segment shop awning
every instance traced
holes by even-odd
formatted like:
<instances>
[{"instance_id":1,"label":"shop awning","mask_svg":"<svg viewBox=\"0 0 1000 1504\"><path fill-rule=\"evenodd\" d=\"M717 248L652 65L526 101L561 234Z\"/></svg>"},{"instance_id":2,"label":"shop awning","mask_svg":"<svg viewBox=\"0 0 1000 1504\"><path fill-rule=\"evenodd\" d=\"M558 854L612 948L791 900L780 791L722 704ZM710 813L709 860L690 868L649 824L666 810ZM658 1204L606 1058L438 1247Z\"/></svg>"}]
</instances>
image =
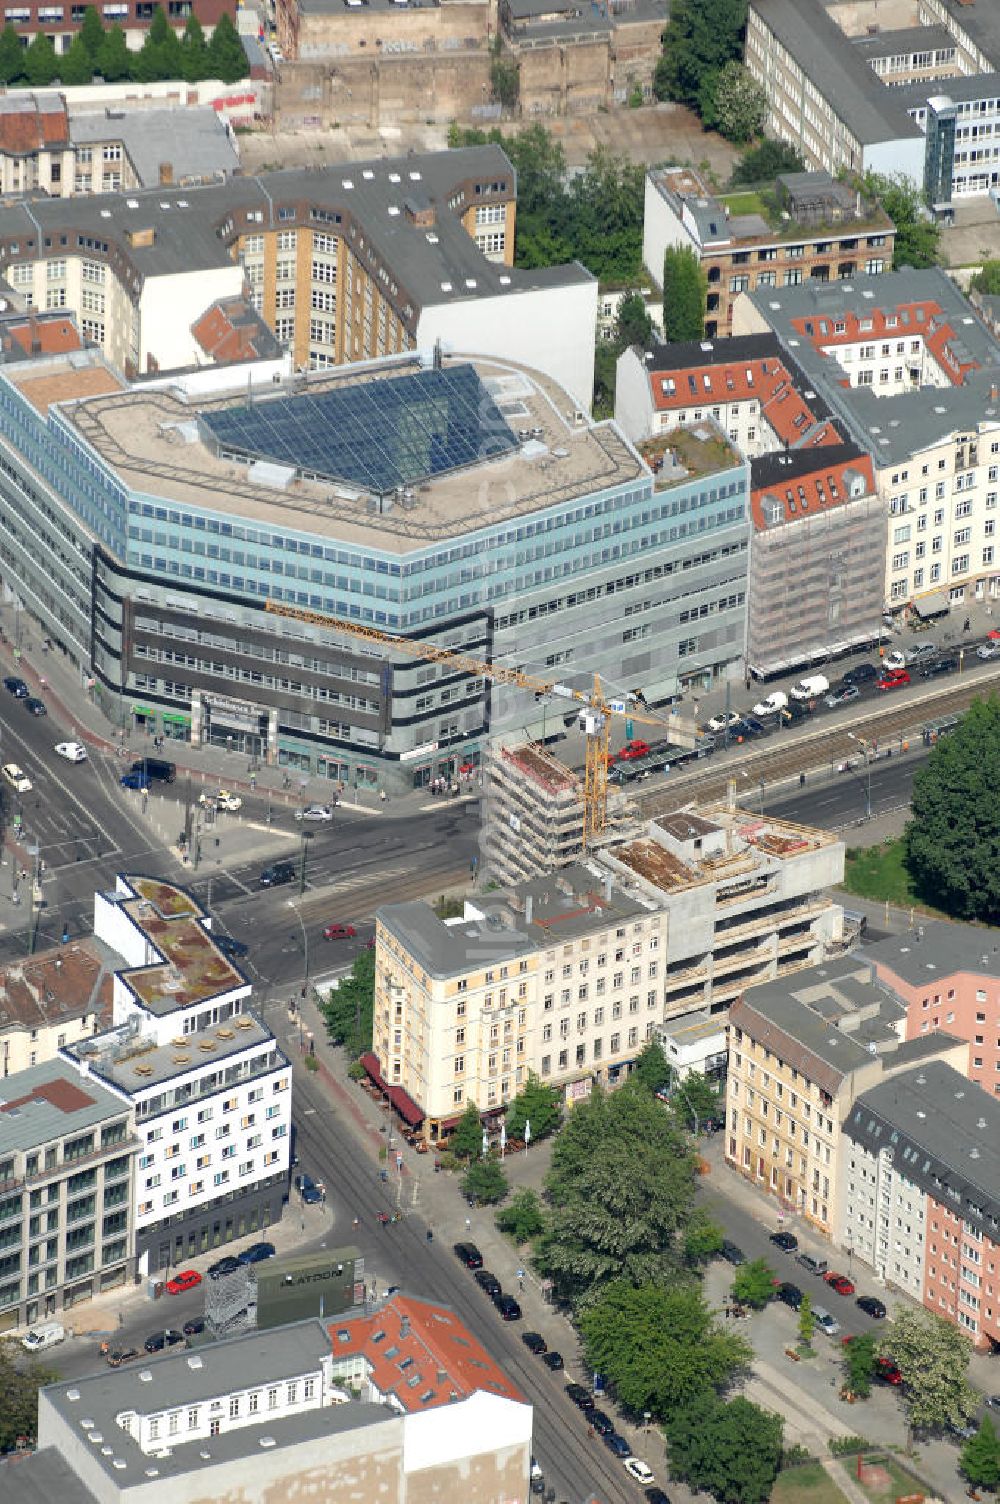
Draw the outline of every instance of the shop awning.
<instances>
[{"instance_id":1,"label":"shop awning","mask_svg":"<svg viewBox=\"0 0 1000 1504\"><path fill-rule=\"evenodd\" d=\"M950 601L946 591L931 592L913 600L913 609L922 619L926 619L950 612Z\"/></svg>"},{"instance_id":2,"label":"shop awning","mask_svg":"<svg viewBox=\"0 0 1000 1504\"><path fill-rule=\"evenodd\" d=\"M360 1056L360 1063L372 1082L382 1091L388 1091L387 1086L382 1077L378 1057L373 1053L369 1052Z\"/></svg>"},{"instance_id":3,"label":"shop awning","mask_svg":"<svg viewBox=\"0 0 1000 1504\"><path fill-rule=\"evenodd\" d=\"M152 708L139 704L133 704L131 707L131 714L146 717L152 717L155 713Z\"/></svg>"},{"instance_id":4,"label":"shop awning","mask_svg":"<svg viewBox=\"0 0 1000 1504\"><path fill-rule=\"evenodd\" d=\"M190 724L191 716L185 713L171 712L161 712L161 718L164 723Z\"/></svg>"},{"instance_id":5,"label":"shop awning","mask_svg":"<svg viewBox=\"0 0 1000 1504\"><path fill-rule=\"evenodd\" d=\"M437 1125L437 1129L438 1133L446 1133L452 1131L462 1120L462 1115L456 1115L440 1121Z\"/></svg>"},{"instance_id":6,"label":"shop awning","mask_svg":"<svg viewBox=\"0 0 1000 1504\"><path fill-rule=\"evenodd\" d=\"M413 1128L424 1121L424 1113L403 1088L399 1086L394 1085L386 1087L386 1093L390 1102L404 1120Z\"/></svg>"}]
</instances>

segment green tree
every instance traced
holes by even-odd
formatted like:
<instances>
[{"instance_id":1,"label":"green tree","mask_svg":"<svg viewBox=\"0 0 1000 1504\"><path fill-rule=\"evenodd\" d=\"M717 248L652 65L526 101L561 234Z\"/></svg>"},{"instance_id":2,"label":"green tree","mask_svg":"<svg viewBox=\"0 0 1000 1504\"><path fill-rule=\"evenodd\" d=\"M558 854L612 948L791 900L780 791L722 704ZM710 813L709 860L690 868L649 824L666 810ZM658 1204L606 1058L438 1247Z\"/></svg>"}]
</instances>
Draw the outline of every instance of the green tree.
<instances>
[{"instance_id":1,"label":"green tree","mask_svg":"<svg viewBox=\"0 0 1000 1504\"><path fill-rule=\"evenodd\" d=\"M697 1122L699 1131L720 1112L720 1098L716 1088L701 1072L691 1071L683 1079L674 1083L671 1092L671 1104L680 1124L693 1131Z\"/></svg>"},{"instance_id":2,"label":"green tree","mask_svg":"<svg viewBox=\"0 0 1000 1504\"><path fill-rule=\"evenodd\" d=\"M4 1337L0 1342L0 1395L4 1396L0 1408L0 1454L12 1451L19 1438L26 1438L32 1443L37 1437L38 1392L41 1387L56 1380L59 1376L55 1371L43 1366L36 1360L24 1361L24 1352L16 1341Z\"/></svg>"},{"instance_id":3,"label":"green tree","mask_svg":"<svg viewBox=\"0 0 1000 1504\"><path fill-rule=\"evenodd\" d=\"M699 340L703 337L706 300L706 282L698 257L691 247L668 247L665 253L663 275L663 319L666 338L670 341L684 341Z\"/></svg>"},{"instance_id":4,"label":"green tree","mask_svg":"<svg viewBox=\"0 0 1000 1504\"><path fill-rule=\"evenodd\" d=\"M665 1087L671 1079L671 1068L667 1061L661 1045L655 1038L651 1038L644 1046L635 1062L630 1080L642 1086L653 1094Z\"/></svg>"},{"instance_id":5,"label":"green tree","mask_svg":"<svg viewBox=\"0 0 1000 1504\"><path fill-rule=\"evenodd\" d=\"M757 146L745 152L738 160L731 173L731 182L733 186L770 183L780 174L804 171L805 164L801 154L791 145L780 140L765 139Z\"/></svg>"},{"instance_id":6,"label":"green tree","mask_svg":"<svg viewBox=\"0 0 1000 1504\"><path fill-rule=\"evenodd\" d=\"M94 75L95 65L92 57L82 39L82 34L78 33L73 39L67 52L60 60L59 68L61 81L65 85L81 85L90 83Z\"/></svg>"},{"instance_id":7,"label":"green tree","mask_svg":"<svg viewBox=\"0 0 1000 1504\"><path fill-rule=\"evenodd\" d=\"M645 302L640 292L634 290L629 292L621 299L615 321L613 341L618 353L634 345L644 349L655 337L655 330L652 320L646 310ZM650 1040L650 1045L656 1045L655 1040Z\"/></svg>"},{"instance_id":8,"label":"green tree","mask_svg":"<svg viewBox=\"0 0 1000 1504\"><path fill-rule=\"evenodd\" d=\"M668 23L662 37L663 52L654 74L654 92L657 98L678 100L697 111L705 98L704 89L706 79L713 81L728 62L742 60L747 7L746 0L673 0Z\"/></svg>"},{"instance_id":9,"label":"green tree","mask_svg":"<svg viewBox=\"0 0 1000 1504\"><path fill-rule=\"evenodd\" d=\"M124 32L120 25L115 24L108 29L98 55L98 71L107 82L117 82L130 78L132 73L132 55L128 48Z\"/></svg>"},{"instance_id":10,"label":"green tree","mask_svg":"<svg viewBox=\"0 0 1000 1504\"><path fill-rule=\"evenodd\" d=\"M861 1398L867 1398L871 1392L875 1371L875 1337L871 1334L862 1334L854 1337L843 1350L844 1374L844 1387Z\"/></svg>"},{"instance_id":11,"label":"green tree","mask_svg":"<svg viewBox=\"0 0 1000 1504\"><path fill-rule=\"evenodd\" d=\"M460 1184L464 1195L480 1205L492 1205L501 1202L509 1194L509 1182L499 1160L491 1158L471 1161Z\"/></svg>"},{"instance_id":12,"label":"green tree","mask_svg":"<svg viewBox=\"0 0 1000 1504\"><path fill-rule=\"evenodd\" d=\"M918 889L927 900L955 918L984 920L995 924L1000 917L1000 801L996 796L1000 774L1000 700L993 694L987 701L975 700L947 738L940 739L913 779L912 816L905 833L906 864Z\"/></svg>"},{"instance_id":13,"label":"green tree","mask_svg":"<svg viewBox=\"0 0 1000 1504\"><path fill-rule=\"evenodd\" d=\"M780 1417L740 1397L723 1404L715 1395L704 1394L685 1407L679 1407L670 1414L664 1427L672 1476L707 1491L726 1504L764 1504L768 1500L781 1463L783 1422Z\"/></svg>"},{"instance_id":14,"label":"green tree","mask_svg":"<svg viewBox=\"0 0 1000 1504\"><path fill-rule=\"evenodd\" d=\"M966 1441L961 1453L960 1469L972 1487L984 1487L994 1491L1000 1483L1000 1445L994 1425L989 1416L984 1416L976 1433Z\"/></svg>"},{"instance_id":15,"label":"green tree","mask_svg":"<svg viewBox=\"0 0 1000 1504\"><path fill-rule=\"evenodd\" d=\"M339 986L331 990L321 1006L331 1043L342 1045L349 1056L355 1058L372 1047L375 968L374 952L364 949L355 957L350 974L340 979Z\"/></svg>"},{"instance_id":16,"label":"green tree","mask_svg":"<svg viewBox=\"0 0 1000 1504\"><path fill-rule=\"evenodd\" d=\"M515 109L519 99L520 71L518 63L512 58L504 55L500 31L496 36L490 68L490 80L492 97L504 110L511 111Z\"/></svg>"},{"instance_id":17,"label":"green tree","mask_svg":"<svg viewBox=\"0 0 1000 1504\"><path fill-rule=\"evenodd\" d=\"M918 269L930 267L938 263L939 255L940 226L932 219L925 205L922 192L904 175L890 176L869 174L863 179L862 192L869 198L877 198L896 226L893 259L893 270L908 266Z\"/></svg>"},{"instance_id":18,"label":"green tree","mask_svg":"<svg viewBox=\"0 0 1000 1504\"><path fill-rule=\"evenodd\" d=\"M588 1365L608 1378L624 1408L638 1415L647 1410L659 1420L702 1395L722 1389L751 1358L751 1349L738 1334L719 1327L699 1290L681 1285L669 1288L655 1282L634 1286L622 1281L609 1285L596 1302L581 1314L580 1323Z\"/></svg>"},{"instance_id":19,"label":"green tree","mask_svg":"<svg viewBox=\"0 0 1000 1504\"><path fill-rule=\"evenodd\" d=\"M546 1184L551 1209L550 1228L544 1244L543 1262L558 1297L574 1305L593 1302L608 1284L621 1279L636 1285L665 1280L683 1266L683 1237L693 1209L695 1164L687 1138L649 1093L628 1083L609 1096L598 1090L573 1109L555 1142Z\"/></svg>"},{"instance_id":20,"label":"green tree","mask_svg":"<svg viewBox=\"0 0 1000 1504\"><path fill-rule=\"evenodd\" d=\"M763 1309L773 1297L775 1276L774 1272L763 1258L759 1258L738 1266L733 1277L732 1294L737 1303L756 1309Z\"/></svg>"},{"instance_id":21,"label":"green tree","mask_svg":"<svg viewBox=\"0 0 1000 1504\"><path fill-rule=\"evenodd\" d=\"M726 64L715 77L710 100L706 100L701 112L703 124L716 129L729 141L740 144L748 142L760 133L767 121L769 113L767 95L741 62L733 61Z\"/></svg>"},{"instance_id":22,"label":"green tree","mask_svg":"<svg viewBox=\"0 0 1000 1504\"><path fill-rule=\"evenodd\" d=\"M992 296L1000 295L1000 259L986 259L980 269L973 277L970 286L976 291L982 294Z\"/></svg>"},{"instance_id":23,"label":"green tree","mask_svg":"<svg viewBox=\"0 0 1000 1504\"><path fill-rule=\"evenodd\" d=\"M7 25L0 36L0 82L7 84L15 82L22 78L24 74L25 52L18 34L13 25Z\"/></svg>"},{"instance_id":24,"label":"green tree","mask_svg":"<svg viewBox=\"0 0 1000 1504\"><path fill-rule=\"evenodd\" d=\"M800 1341L806 1346L810 1345L815 1329L815 1317L813 1310L811 1298L808 1293L804 1292L798 1314L798 1329Z\"/></svg>"},{"instance_id":25,"label":"green tree","mask_svg":"<svg viewBox=\"0 0 1000 1504\"><path fill-rule=\"evenodd\" d=\"M211 74L226 83L233 83L245 77L249 71L246 55L238 34L228 14L224 12L215 26L208 47L208 51Z\"/></svg>"},{"instance_id":26,"label":"green tree","mask_svg":"<svg viewBox=\"0 0 1000 1504\"><path fill-rule=\"evenodd\" d=\"M465 1160L480 1158L483 1147L483 1128L480 1113L475 1103L470 1100L467 1104L464 1112L451 1137L449 1148L454 1157Z\"/></svg>"},{"instance_id":27,"label":"green tree","mask_svg":"<svg viewBox=\"0 0 1000 1504\"><path fill-rule=\"evenodd\" d=\"M721 1252L724 1240L723 1229L708 1216L701 1208L694 1213L685 1233L684 1248L686 1262L696 1267L707 1263Z\"/></svg>"},{"instance_id":28,"label":"green tree","mask_svg":"<svg viewBox=\"0 0 1000 1504\"><path fill-rule=\"evenodd\" d=\"M537 1237L544 1231L546 1223L545 1214L537 1195L531 1188L522 1188L514 1196L506 1207L496 1215L497 1228L519 1245L528 1242Z\"/></svg>"},{"instance_id":29,"label":"green tree","mask_svg":"<svg viewBox=\"0 0 1000 1504\"><path fill-rule=\"evenodd\" d=\"M142 47L134 61L134 72L137 79L143 82L178 79L183 76L184 56L180 41L167 19L162 7L157 5Z\"/></svg>"},{"instance_id":30,"label":"green tree","mask_svg":"<svg viewBox=\"0 0 1000 1504\"><path fill-rule=\"evenodd\" d=\"M59 63L51 40L44 32L37 32L24 54L24 72L27 83L36 88L50 85L59 74Z\"/></svg>"},{"instance_id":31,"label":"green tree","mask_svg":"<svg viewBox=\"0 0 1000 1504\"><path fill-rule=\"evenodd\" d=\"M527 1079L521 1090L513 1100L508 1111L506 1125L508 1137L521 1140L525 1135L525 1123L530 1124L531 1142L539 1140L551 1134L559 1125L561 1117L560 1096L557 1089L541 1081L537 1075L529 1071Z\"/></svg>"},{"instance_id":32,"label":"green tree","mask_svg":"<svg viewBox=\"0 0 1000 1504\"><path fill-rule=\"evenodd\" d=\"M528 216L546 212L547 207L564 196L566 167L565 155L562 147L541 124L534 124L512 136L505 147L517 173L518 217L523 213Z\"/></svg>"},{"instance_id":33,"label":"green tree","mask_svg":"<svg viewBox=\"0 0 1000 1504\"><path fill-rule=\"evenodd\" d=\"M878 1346L882 1353L895 1361L905 1380L904 1396L910 1425L916 1430L936 1430L946 1426L964 1424L975 1412L981 1397L968 1381L967 1372L972 1350L970 1339L958 1328L928 1309L901 1309L887 1326Z\"/></svg>"},{"instance_id":34,"label":"green tree","mask_svg":"<svg viewBox=\"0 0 1000 1504\"><path fill-rule=\"evenodd\" d=\"M92 74L95 70L105 38L105 32L103 22L97 8L89 4L85 11L78 35L89 58L92 66Z\"/></svg>"},{"instance_id":35,"label":"green tree","mask_svg":"<svg viewBox=\"0 0 1000 1504\"><path fill-rule=\"evenodd\" d=\"M192 13L188 18L181 41L181 61L182 77L189 82L197 82L209 77L209 56L202 26L196 15Z\"/></svg>"}]
</instances>

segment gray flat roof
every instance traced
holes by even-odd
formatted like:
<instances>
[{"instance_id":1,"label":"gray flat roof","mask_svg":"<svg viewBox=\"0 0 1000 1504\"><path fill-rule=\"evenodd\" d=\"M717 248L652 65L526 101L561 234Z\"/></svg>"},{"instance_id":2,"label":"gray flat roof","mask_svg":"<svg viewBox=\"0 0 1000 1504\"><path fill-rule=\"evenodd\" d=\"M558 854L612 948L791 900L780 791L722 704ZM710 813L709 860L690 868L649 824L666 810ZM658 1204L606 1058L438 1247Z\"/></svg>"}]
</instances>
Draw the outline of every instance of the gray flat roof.
<instances>
[{"instance_id":1,"label":"gray flat roof","mask_svg":"<svg viewBox=\"0 0 1000 1504\"><path fill-rule=\"evenodd\" d=\"M72 1065L58 1059L14 1074L0 1081L0 1153L29 1150L64 1135L82 1132L111 1118L121 1118L128 1109L126 1103L95 1081L81 1079Z\"/></svg>"},{"instance_id":2,"label":"gray flat roof","mask_svg":"<svg viewBox=\"0 0 1000 1504\"><path fill-rule=\"evenodd\" d=\"M859 58L855 48L817 0L751 0L751 7L801 67L812 84L829 101L835 112L862 145L916 136L920 130L895 101L895 91L882 84L870 67Z\"/></svg>"},{"instance_id":3,"label":"gray flat roof","mask_svg":"<svg viewBox=\"0 0 1000 1504\"><path fill-rule=\"evenodd\" d=\"M945 27L939 25L916 26L881 31L873 36L851 37L851 43L860 55L866 58L902 55L917 51L956 47L955 40Z\"/></svg>"},{"instance_id":4,"label":"gray flat roof","mask_svg":"<svg viewBox=\"0 0 1000 1504\"><path fill-rule=\"evenodd\" d=\"M906 110L912 110L925 106L928 99L941 97L958 103L983 99L996 99L1000 94L1000 74L990 73L940 78L893 87L893 92Z\"/></svg>"},{"instance_id":5,"label":"gray flat roof","mask_svg":"<svg viewBox=\"0 0 1000 1504\"><path fill-rule=\"evenodd\" d=\"M993 1237L1000 1222L1000 1101L942 1061L933 1060L880 1082L862 1094L842 1125L846 1135L875 1155L890 1148L898 1171L975 1226L980 1226Z\"/></svg>"},{"instance_id":6,"label":"gray flat roof","mask_svg":"<svg viewBox=\"0 0 1000 1504\"><path fill-rule=\"evenodd\" d=\"M1000 941L996 930L945 921L924 921L919 928L866 946L861 953L866 960L889 968L910 986L932 988L942 979L961 971L1000 979Z\"/></svg>"},{"instance_id":7,"label":"gray flat roof","mask_svg":"<svg viewBox=\"0 0 1000 1504\"><path fill-rule=\"evenodd\" d=\"M0 1496L5 1504L61 1504L96 1504L95 1496L83 1483L74 1470L58 1451L50 1447L21 1456L10 1455L0 1458Z\"/></svg>"},{"instance_id":8,"label":"gray flat roof","mask_svg":"<svg viewBox=\"0 0 1000 1504\"><path fill-rule=\"evenodd\" d=\"M64 1048L65 1053L84 1063L92 1076L101 1078L133 1097L167 1081L187 1076L210 1064L220 1064L255 1047L264 1047L275 1056L268 1069L276 1069L287 1062L274 1037L252 1014L245 1013L199 1032L184 1035L164 1045L144 1045L142 1037L131 1036L124 1026Z\"/></svg>"},{"instance_id":9,"label":"gray flat roof","mask_svg":"<svg viewBox=\"0 0 1000 1504\"><path fill-rule=\"evenodd\" d=\"M240 171L240 159L227 130L214 110L205 107L142 111L127 111L109 118L105 112L70 113L70 140L76 145L122 141L144 188L158 187L161 164L169 163L173 172L173 184L183 188L187 179L202 180L215 176L226 178Z\"/></svg>"},{"instance_id":10,"label":"gray flat roof","mask_svg":"<svg viewBox=\"0 0 1000 1504\"><path fill-rule=\"evenodd\" d=\"M981 0L977 3L971 3L967 0L940 0L943 10L948 14L955 30L964 32L982 51L995 67L1000 68L1000 8L991 0Z\"/></svg>"}]
</instances>

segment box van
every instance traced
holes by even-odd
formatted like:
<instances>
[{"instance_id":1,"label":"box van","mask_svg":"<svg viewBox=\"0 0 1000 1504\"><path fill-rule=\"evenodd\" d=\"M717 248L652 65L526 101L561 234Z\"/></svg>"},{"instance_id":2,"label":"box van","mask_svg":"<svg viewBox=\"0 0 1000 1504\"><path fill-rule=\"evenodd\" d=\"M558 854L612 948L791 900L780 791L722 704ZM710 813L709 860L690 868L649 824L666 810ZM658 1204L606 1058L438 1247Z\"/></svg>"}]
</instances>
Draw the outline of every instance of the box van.
<instances>
[{"instance_id":1,"label":"box van","mask_svg":"<svg viewBox=\"0 0 1000 1504\"><path fill-rule=\"evenodd\" d=\"M812 699L829 691L829 681L823 674L817 674L804 677L799 683L792 687L790 692L793 699L800 700Z\"/></svg>"},{"instance_id":2,"label":"box van","mask_svg":"<svg viewBox=\"0 0 1000 1504\"><path fill-rule=\"evenodd\" d=\"M55 1345L65 1340L66 1333L62 1325L54 1321L41 1324L30 1329L21 1340L22 1347L29 1352L38 1352Z\"/></svg>"},{"instance_id":3,"label":"box van","mask_svg":"<svg viewBox=\"0 0 1000 1504\"><path fill-rule=\"evenodd\" d=\"M134 761L131 771L145 774L149 781L161 781L169 784L174 782L176 778L176 764L162 759L147 757Z\"/></svg>"}]
</instances>

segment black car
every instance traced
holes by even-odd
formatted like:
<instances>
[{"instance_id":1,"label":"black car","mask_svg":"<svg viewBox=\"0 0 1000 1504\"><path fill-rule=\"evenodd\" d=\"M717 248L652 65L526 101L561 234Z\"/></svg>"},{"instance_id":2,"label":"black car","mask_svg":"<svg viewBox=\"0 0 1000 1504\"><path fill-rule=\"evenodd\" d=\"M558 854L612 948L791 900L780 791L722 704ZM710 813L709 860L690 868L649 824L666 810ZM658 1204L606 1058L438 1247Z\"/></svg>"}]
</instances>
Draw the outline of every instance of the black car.
<instances>
[{"instance_id":1,"label":"black car","mask_svg":"<svg viewBox=\"0 0 1000 1504\"><path fill-rule=\"evenodd\" d=\"M796 700L790 700L780 711L780 720L784 722L796 722L807 718L811 713L807 702Z\"/></svg>"},{"instance_id":2,"label":"black car","mask_svg":"<svg viewBox=\"0 0 1000 1504\"><path fill-rule=\"evenodd\" d=\"M769 1241L784 1252L792 1252L798 1247L797 1238L789 1232L785 1231L776 1231L770 1235Z\"/></svg>"},{"instance_id":3,"label":"black car","mask_svg":"<svg viewBox=\"0 0 1000 1504\"><path fill-rule=\"evenodd\" d=\"M954 657L943 657L930 662L920 670L920 677L928 678L951 672L958 668L958 659Z\"/></svg>"},{"instance_id":4,"label":"black car","mask_svg":"<svg viewBox=\"0 0 1000 1504\"><path fill-rule=\"evenodd\" d=\"M502 1319L506 1321L515 1321L521 1319L522 1313L519 1303L510 1295L501 1295L495 1302Z\"/></svg>"},{"instance_id":5,"label":"black car","mask_svg":"<svg viewBox=\"0 0 1000 1504\"><path fill-rule=\"evenodd\" d=\"M29 689L27 684L21 678L14 676L9 676L4 678L3 682L4 688L16 698L22 699L29 696Z\"/></svg>"},{"instance_id":6,"label":"black car","mask_svg":"<svg viewBox=\"0 0 1000 1504\"><path fill-rule=\"evenodd\" d=\"M720 1250L722 1258L734 1266L738 1266L746 1263L746 1256L742 1250L734 1243L728 1239L724 1239Z\"/></svg>"},{"instance_id":7,"label":"black car","mask_svg":"<svg viewBox=\"0 0 1000 1504\"><path fill-rule=\"evenodd\" d=\"M34 716L41 717L47 715L47 709L43 701L36 697L29 696L24 701L25 708Z\"/></svg>"},{"instance_id":8,"label":"black car","mask_svg":"<svg viewBox=\"0 0 1000 1504\"><path fill-rule=\"evenodd\" d=\"M460 1242L454 1245L454 1252L459 1259L468 1269L475 1270L482 1269L483 1265L482 1255L478 1248L472 1242Z\"/></svg>"},{"instance_id":9,"label":"black car","mask_svg":"<svg viewBox=\"0 0 1000 1504\"><path fill-rule=\"evenodd\" d=\"M846 672L843 676L841 683L850 683L861 684L865 682L876 680L880 675L880 669L874 665L866 662L855 666Z\"/></svg>"},{"instance_id":10,"label":"black car","mask_svg":"<svg viewBox=\"0 0 1000 1504\"><path fill-rule=\"evenodd\" d=\"M886 1315L886 1307L882 1301L874 1297L866 1296L861 1296L856 1299L856 1306L873 1319L883 1319Z\"/></svg>"},{"instance_id":11,"label":"black car","mask_svg":"<svg viewBox=\"0 0 1000 1504\"><path fill-rule=\"evenodd\" d=\"M216 934L214 938L217 947L222 954L230 958L239 959L246 957L249 953L249 945L228 935Z\"/></svg>"},{"instance_id":12,"label":"black car","mask_svg":"<svg viewBox=\"0 0 1000 1504\"><path fill-rule=\"evenodd\" d=\"M612 1430L603 1436L604 1443L616 1458L623 1459L632 1455L632 1449L629 1443L620 1435Z\"/></svg>"},{"instance_id":13,"label":"black car","mask_svg":"<svg viewBox=\"0 0 1000 1504\"><path fill-rule=\"evenodd\" d=\"M309 1175L304 1173L295 1177L295 1188L299 1191L301 1200L305 1204L320 1204L324 1199L322 1187Z\"/></svg>"},{"instance_id":14,"label":"black car","mask_svg":"<svg viewBox=\"0 0 1000 1504\"><path fill-rule=\"evenodd\" d=\"M604 1412L595 1408L588 1416L589 1423L598 1435L603 1436L610 1434L614 1431L614 1424L610 1417Z\"/></svg>"},{"instance_id":15,"label":"black car","mask_svg":"<svg viewBox=\"0 0 1000 1504\"><path fill-rule=\"evenodd\" d=\"M237 1255L238 1264L248 1265L257 1263L273 1257L277 1251L271 1242L262 1241L252 1245Z\"/></svg>"},{"instance_id":16,"label":"black car","mask_svg":"<svg viewBox=\"0 0 1000 1504\"><path fill-rule=\"evenodd\" d=\"M542 1362L553 1372L561 1371L564 1367L564 1361L561 1354L555 1350L550 1350L542 1355Z\"/></svg>"},{"instance_id":17,"label":"black car","mask_svg":"<svg viewBox=\"0 0 1000 1504\"><path fill-rule=\"evenodd\" d=\"M798 1310L802 1304L803 1293L794 1283L784 1282L778 1286L775 1292L775 1298L789 1306L794 1310Z\"/></svg>"},{"instance_id":18,"label":"black car","mask_svg":"<svg viewBox=\"0 0 1000 1504\"><path fill-rule=\"evenodd\" d=\"M658 1487L654 1486L646 1489L644 1495L647 1504L671 1504L669 1497Z\"/></svg>"},{"instance_id":19,"label":"black car","mask_svg":"<svg viewBox=\"0 0 1000 1504\"><path fill-rule=\"evenodd\" d=\"M227 1256L209 1267L207 1272L210 1279L217 1280L230 1274L241 1268L241 1262L236 1256Z\"/></svg>"},{"instance_id":20,"label":"black car","mask_svg":"<svg viewBox=\"0 0 1000 1504\"><path fill-rule=\"evenodd\" d=\"M501 1291L500 1281L491 1272L485 1269L477 1269L474 1274L475 1281L483 1291L492 1297Z\"/></svg>"},{"instance_id":21,"label":"black car","mask_svg":"<svg viewBox=\"0 0 1000 1504\"><path fill-rule=\"evenodd\" d=\"M521 1339L524 1344L533 1355L542 1355L547 1352L547 1344L544 1338L539 1333L532 1331L522 1333Z\"/></svg>"},{"instance_id":22,"label":"black car","mask_svg":"<svg viewBox=\"0 0 1000 1504\"><path fill-rule=\"evenodd\" d=\"M177 1344L183 1344L185 1339L182 1333L171 1329L166 1330L155 1333L146 1339L144 1346L146 1353L155 1353Z\"/></svg>"},{"instance_id":23,"label":"black car","mask_svg":"<svg viewBox=\"0 0 1000 1504\"><path fill-rule=\"evenodd\" d=\"M265 888L289 884L295 880L296 872L295 863L287 861L281 861L269 865L262 870L259 877L259 886Z\"/></svg>"},{"instance_id":24,"label":"black car","mask_svg":"<svg viewBox=\"0 0 1000 1504\"><path fill-rule=\"evenodd\" d=\"M583 1386L577 1383L571 1383L566 1386L566 1394L574 1404L584 1411L592 1411L595 1407L594 1399L589 1391Z\"/></svg>"},{"instance_id":25,"label":"black car","mask_svg":"<svg viewBox=\"0 0 1000 1504\"><path fill-rule=\"evenodd\" d=\"M747 714L742 719L742 724L750 736L762 736L767 734L770 728L763 720L751 714Z\"/></svg>"},{"instance_id":26,"label":"black car","mask_svg":"<svg viewBox=\"0 0 1000 1504\"><path fill-rule=\"evenodd\" d=\"M205 1321L201 1318L196 1318L184 1324L183 1329L184 1334L189 1337L200 1334L205 1328Z\"/></svg>"}]
</instances>

